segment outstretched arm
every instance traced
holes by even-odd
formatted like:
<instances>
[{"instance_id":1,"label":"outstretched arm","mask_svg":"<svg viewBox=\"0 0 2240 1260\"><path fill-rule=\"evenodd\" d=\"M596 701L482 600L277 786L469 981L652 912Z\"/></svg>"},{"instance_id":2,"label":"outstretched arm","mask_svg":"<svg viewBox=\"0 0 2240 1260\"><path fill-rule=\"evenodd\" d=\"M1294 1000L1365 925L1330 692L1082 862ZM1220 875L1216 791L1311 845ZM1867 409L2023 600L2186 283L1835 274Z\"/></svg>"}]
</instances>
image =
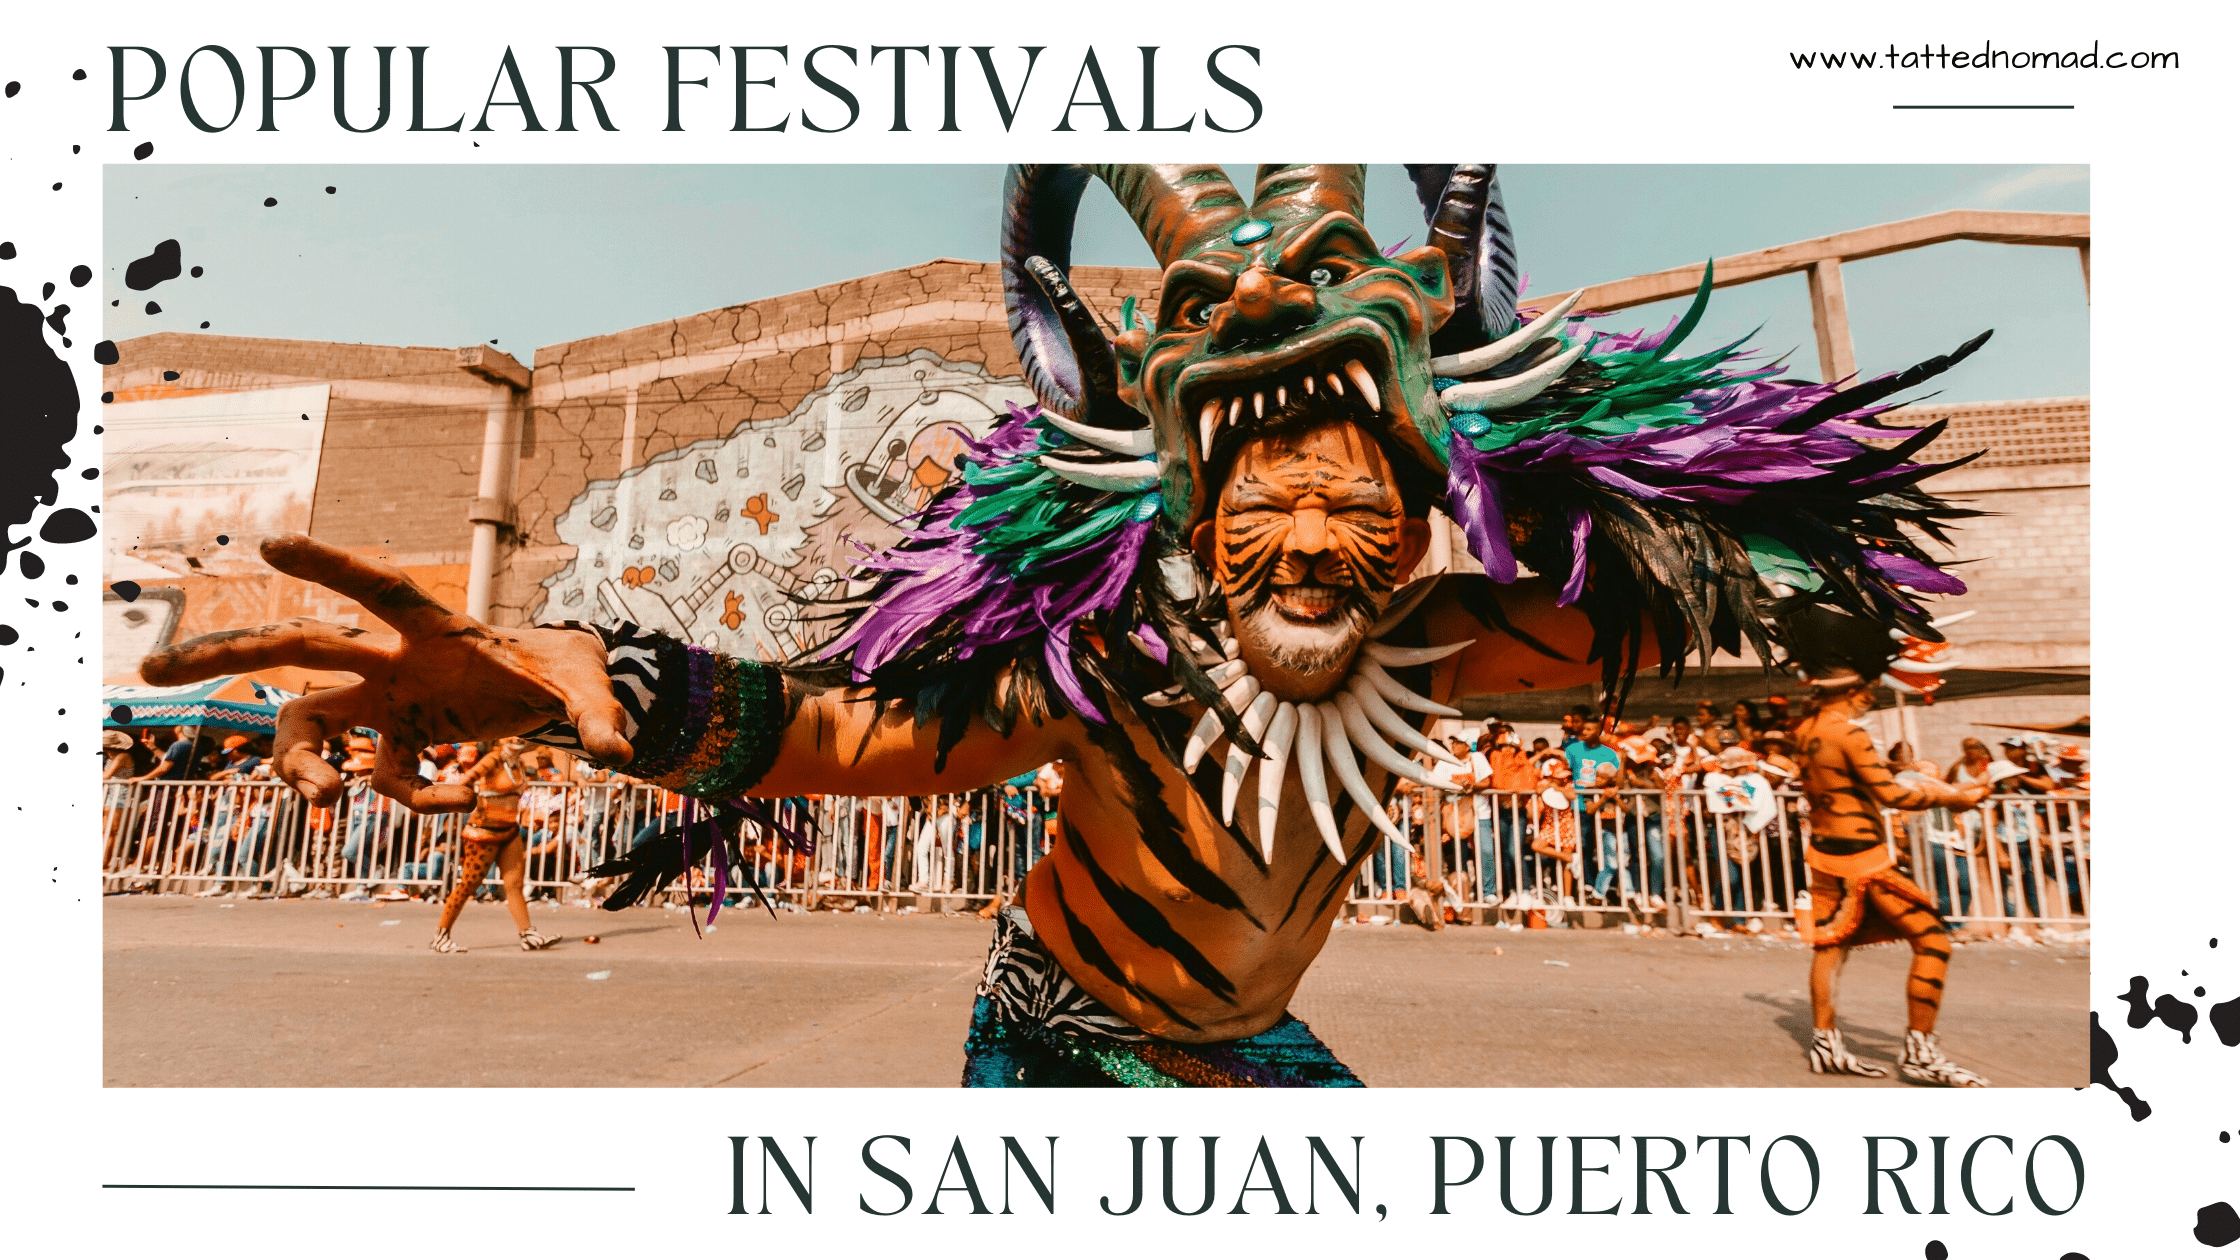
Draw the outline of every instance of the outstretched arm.
<instances>
[{"instance_id":1,"label":"outstretched arm","mask_svg":"<svg viewBox=\"0 0 2240 1260\"><path fill-rule=\"evenodd\" d=\"M1878 807L1886 809L1917 811L1939 806L1970 808L1983 798L1987 789L1982 787L1958 788L1928 780L1901 785L1863 728L1852 726L1838 737L1843 754L1849 763L1855 780Z\"/></svg>"},{"instance_id":2,"label":"outstretched arm","mask_svg":"<svg viewBox=\"0 0 2240 1260\"><path fill-rule=\"evenodd\" d=\"M1441 579L1421 608L1426 643L1433 646L1468 640L1474 646L1435 666L1433 699L1533 690L1559 689L1602 681L1602 664L1588 661L1594 634L1587 616L1575 608L1558 605L1558 585L1544 578L1529 578L1504 585L1483 577L1460 575ZM1652 667L1656 660L1655 638L1648 635L1641 664Z\"/></svg>"},{"instance_id":3,"label":"outstretched arm","mask_svg":"<svg viewBox=\"0 0 2240 1260\"><path fill-rule=\"evenodd\" d=\"M341 795L341 776L317 754L325 739L354 727L373 727L381 736L373 778L375 789L420 811L471 809L472 791L419 779L415 753L427 744L525 735L690 794L711 797L836 792L927 793L974 787L1066 754L1075 721L1021 721L1008 738L976 722L935 772L936 727L919 725L907 705L873 703L859 688L801 694L770 667L714 654L655 634L604 632L582 625L505 630L445 609L396 568L295 535L268 540L261 551L272 567L353 598L398 632L394 637L305 620L202 636L154 653L140 667L148 683L165 686L285 664L357 673L363 681L288 703L279 715L273 756L279 776L317 805L330 805Z\"/></svg>"}]
</instances>

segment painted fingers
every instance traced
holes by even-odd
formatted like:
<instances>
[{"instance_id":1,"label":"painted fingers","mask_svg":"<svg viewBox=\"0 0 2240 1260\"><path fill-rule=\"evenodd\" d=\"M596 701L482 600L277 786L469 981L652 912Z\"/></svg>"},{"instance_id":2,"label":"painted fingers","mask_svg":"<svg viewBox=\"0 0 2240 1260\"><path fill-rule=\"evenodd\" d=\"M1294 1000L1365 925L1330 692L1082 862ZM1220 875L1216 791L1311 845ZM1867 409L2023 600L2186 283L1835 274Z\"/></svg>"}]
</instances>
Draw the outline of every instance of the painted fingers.
<instances>
[{"instance_id":1,"label":"painted fingers","mask_svg":"<svg viewBox=\"0 0 2240 1260\"><path fill-rule=\"evenodd\" d=\"M275 724L273 763L279 777L317 807L332 806L342 793L342 775L319 755L326 740L372 720L372 694L362 682L288 702L280 710Z\"/></svg>"},{"instance_id":2,"label":"painted fingers","mask_svg":"<svg viewBox=\"0 0 2240 1260\"><path fill-rule=\"evenodd\" d=\"M215 632L166 647L146 657L139 668L143 678L152 686L172 686L278 666L294 666L374 675L386 665L399 642L394 636L376 634L299 617L289 621L244 629Z\"/></svg>"},{"instance_id":3,"label":"painted fingers","mask_svg":"<svg viewBox=\"0 0 2240 1260\"><path fill-rule=\"evenodd\" d=\"M300 533L271 538L262 544L261 553L266 562L279 571L325 587L353 599L410 640L432 638L472 621L438 603L399 569L382 561L352 555Z\"/></svg>"},{"instance_id":4,"label":"painted fingers","mask_svg":"<svg viewBox=\"0 0 2240 1260\"><path fill-rule=\"evenodd\" d=\"M433 784L418 775L417 751L384 734L379 741L370 785L378 793L405 805L417 813L462 812L472 809L477 797L471 784Z\"/></svg>"}]
</instances>

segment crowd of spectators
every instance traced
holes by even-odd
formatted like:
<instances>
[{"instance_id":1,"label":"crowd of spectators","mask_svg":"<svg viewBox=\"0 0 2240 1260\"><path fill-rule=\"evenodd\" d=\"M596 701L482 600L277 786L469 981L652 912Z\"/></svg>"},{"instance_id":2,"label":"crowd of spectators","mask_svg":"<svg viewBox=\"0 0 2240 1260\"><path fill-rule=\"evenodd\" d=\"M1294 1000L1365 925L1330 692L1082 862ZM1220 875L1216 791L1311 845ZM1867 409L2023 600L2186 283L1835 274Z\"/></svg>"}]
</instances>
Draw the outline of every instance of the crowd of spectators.
<instances>
[{"instance_id":1,"label":"crowd of spectators","mask_svg":"<svg viewBox=\"0 0 2240 1260\"><path fill-rule=\"evenodd\" d=\"M1808 833L1793 731L1806 715L1784 696L1719 708L1707 702L1686 714L1610 722L1581 707L1564 716L1557 738L1526 741L1499 717L1448 739L1452 763L1420 755L1434 789L1395 794L1387 813L1419 839L1412 858L1396 844L1380 845L1367 870L1371 896L1412 902L1420 922L1452 921L1468 905L1494 905L1515 922L1561 919L1560 907L1617 909L1651 923L1677 898L1708 916L1698 922L1753 933L1766 930L1765 916L1797 906L1811 877L1802 857ZM1947 915L2052 917L2083 913L2081 861L2088 861L2089 770L2083 749L2042 735L2014 735L1993 745L1970 737L1949 768L1926 761L1901 741L1887 755L1895 771L1962 785L1991 780L2002 802L1973 812L1929 811L1900 820L1902 858L1938 896ZM2031 804L2030 798L2077 797L2058 809Z\"/></svg>"},{"instance_id":2,"label":"crowd of spectators","mask_svg":"<svg viewBox=\"0 0 2240 1260\"><path fill-rule=\"evenodd\" d=\"M1414 852L1381 843L1362 872L1371 898L1413 900L1418 921L1445 922L1467 906L1497 905L1511 921L1561 920L1564 907L1619 910L1649 925L1679 899L1706 919L1749 933L1796 904L1810 877L1802 856L1807 832L1792 730L1804 715L1778 696L1639 721L1605 719L1580 707L1565 716L1555 737L1526 739L1498 717L1448 739L1451 761L1419 756L1435 788L1393 792L1387 815L1418 839ZM231 883L271 888L288 878L348 898L439 897L456 842L458 815L417 816L372 791L375 742L362 732L331 739L323 752L346 786L336 806L316 809L279 785L270 763L271 736L180 728L105 731L105 870L132 873L146 884L186 877L214 895ZM991 915L1056 839L1060 767L1051 765L981 790L935 797L792 797L777 805L789 825L816 835L805 851L756 832L740 840L732 886L785 890L812 904L855 905L871 894L964 894ZM1941 767L1900 742L1887 755L1902 781L1914 775L1962 785L1991 781L2000 801L1977 811L1926 810L1899 823L1916 879L1935 892L1946 915L2044 918L2083 912L2090 773L2079 747L2035 734L1963 741L1960 759ZM676 794L556 750L531 746L522 753L521 824L533 887L593 897L589 868L682 826L686 801ZM422 749L417 772L432 783L460 782L486 749L463 743ZM230 784L232 789L133 793L131 785ZM2079 797L2061 809L2033 808L2031 798Z\"/></svg>"},{"instance_id":3,"label":"crowd of spectators","mask_svg":"<svg viewBox=\"0 0 2240 1260\"><path fill-rule=\"evenodd\" d=\"M271 764L271 736L177 728L105 731L105 871L131 871L144 886L175 880L196 882L204 896L292 881L348 900L440 898L462 815L415 815L372 790L376 743L361 731L329 740L322 754L343 779L343 796L333 807L313 807L280 786ZM1061 771L1053 764L986 789L938 797L788 798L776 805L787 828L815 837L813 846L792 846L757 831L741 836L731 875L736 898L752 896L747 886L805 892L961 893L980 898L992 911L1051 843ZM571 883L579 900L603 892L586 874L593 866L681 828L686 810L683 796L558 750L531 745L520 753L525 779L518 810L531 884L553 897ZM462 783L487 749L469 743L421 749L416 772L430 783ZM132 784L179 787L133 794Z\"/></svg>"}]
</instances>

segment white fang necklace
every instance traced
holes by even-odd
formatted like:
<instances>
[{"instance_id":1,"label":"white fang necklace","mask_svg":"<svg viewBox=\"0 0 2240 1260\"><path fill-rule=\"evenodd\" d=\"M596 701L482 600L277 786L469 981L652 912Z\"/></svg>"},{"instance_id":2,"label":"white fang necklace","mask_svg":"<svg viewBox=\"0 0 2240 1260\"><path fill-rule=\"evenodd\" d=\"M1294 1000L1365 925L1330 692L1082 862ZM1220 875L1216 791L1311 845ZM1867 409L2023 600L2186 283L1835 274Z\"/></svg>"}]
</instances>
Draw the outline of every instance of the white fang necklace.
<instances>
[{"instance_id":1,"label":"white fang necklace","mask_svg":"<svg viewBox=\"0 0 2240 1260\"><path fill-rule=\"evenodd\" d=\"M1216 623L1218 647L1193 639L1186 648L1240 718L1245 732L1261 746L1257 798L1263 861L1271 861L1281 798L1290 773L1296 771L1311 815L1324 842L1341 866L1347 861L1334 812L1329 779L1333 777L1366 816L1390 839L1414 852L1404 832L1389 819L1362 776L1355 750L1392 774L1434 787L1422 768L1391 749L1394 740L1457 766L1464 764L1401 718L1395 707L1435 716L1461 717L1460 711L1417 694L1394 679L1386 669L1429 664L1469 647L1468 641L1426 648L1393 647L1380 641L1414 611L1433 584L1428 577L1400 595L1366 634L1346 680L1325 700L1300 702L1279 701L1250 671L1226 622ZM1188 774L1224 740L1219 712L1209 707L1189 736L1181 760ZM1223 775L1222 818L1232 824L1244 774L1254 759L1230 740ZM1167 708L1192 699L1179 684L1142 697L1145 703Z\"/></svg>"}]
</instances>

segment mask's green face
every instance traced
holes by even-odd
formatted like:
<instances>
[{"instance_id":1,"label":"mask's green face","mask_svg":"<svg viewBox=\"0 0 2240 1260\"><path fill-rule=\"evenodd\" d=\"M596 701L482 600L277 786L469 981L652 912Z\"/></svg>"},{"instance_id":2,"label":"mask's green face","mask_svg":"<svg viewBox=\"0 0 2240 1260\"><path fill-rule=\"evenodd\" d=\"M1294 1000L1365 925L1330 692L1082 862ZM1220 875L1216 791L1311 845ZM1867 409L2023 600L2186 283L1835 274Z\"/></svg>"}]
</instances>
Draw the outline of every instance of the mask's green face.
<instances>
[{"instance_id":1,"label":"mask's green face","mask_svg":"<svg viewBox=\"0 0 2240 1260\"><path fill-rule=\"evenodd\" d=\"M1428 246L1386 259L1354 215L1333 211L1287 220L1245 219L1166 269L1154 325L1126 330L1117 342L1122 400L1151 417L1159 439L1162 497L1171 521L1184 529L1203 517L1219 488L1205 485L1204 457L1234 427L1243 432L1307 416L1351 420L1408 448L1434 469L1446 439L1445 420L1432 387L1427 338L1454 310L1444 254Z\"/></svg>"}]
</instances>

